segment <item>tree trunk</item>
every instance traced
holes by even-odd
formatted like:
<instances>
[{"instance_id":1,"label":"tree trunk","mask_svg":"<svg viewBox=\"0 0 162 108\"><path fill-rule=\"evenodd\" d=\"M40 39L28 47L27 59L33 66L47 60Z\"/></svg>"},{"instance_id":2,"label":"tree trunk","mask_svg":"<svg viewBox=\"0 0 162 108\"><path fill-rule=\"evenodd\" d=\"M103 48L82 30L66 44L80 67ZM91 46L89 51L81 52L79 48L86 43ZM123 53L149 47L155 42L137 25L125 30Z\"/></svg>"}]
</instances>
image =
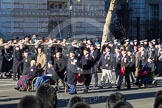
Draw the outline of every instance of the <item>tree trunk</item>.
<instances>
[{"instance_id":1,"label":"tree trunk","mask_svg":"<svg viewBox=\"0 0 162 108\"><path fill-rule=\"evenodd\" d=\"M111 0L110 3L109 9L106 17L104 26L103 31L102 39L101 48L103 46L105 42L108 38L111 39L110 34L111 36L110 28L109 30L110 26L113 13L114 10L118 0Z\"/></svg>"}]
</instances>

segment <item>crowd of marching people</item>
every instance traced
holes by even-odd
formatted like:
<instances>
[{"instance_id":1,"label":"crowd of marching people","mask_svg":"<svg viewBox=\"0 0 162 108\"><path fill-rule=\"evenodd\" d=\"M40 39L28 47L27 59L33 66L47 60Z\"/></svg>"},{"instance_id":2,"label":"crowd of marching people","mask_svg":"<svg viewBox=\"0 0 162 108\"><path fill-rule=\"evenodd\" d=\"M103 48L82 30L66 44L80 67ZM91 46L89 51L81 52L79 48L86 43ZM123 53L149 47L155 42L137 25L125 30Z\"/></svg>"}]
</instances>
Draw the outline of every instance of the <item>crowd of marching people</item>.
<instances>
[{"instance_id":1,"label":"crowd of marching people","mask_svg":"<svg viewBox=\"0 0 162 108\"><path fill-rule=\"evenodd\" d=\"M70 94L77 94L77 83L83 83L84 87L83 92L86 93L88 92L91 82L92 77L94 77L94 87L102 88L106 86L112 87L114 85L120 90L124 80L127 89L131 89L131 86L134 85L141 87L142 86L148 87L147 86L152 84L156 85L156 81L154 80L154 76L161 76L162 74L161 70L162 66L162 47L160 39L154 39L150 41L146 39L138 41L137 39L132 40L126 39L123 41L115 39L111 41L105 41L104 45L101 48L101 41L97 38L94 40L87 39L73 40L70 41L65 39L61 40L57 39L54 39L50 37L44 38L39 39L38 35L34 35L30 36L26 36L22 39L17 38L9 41L4 41L1 37L0 42L1 47L0 48L1 53L0 58L0 67L1 77L5 76L10 78L11 76L14 80L18 80L17 85L15 88L17 90L28 90L34 79L35 79L33 86L36 91L42 84L54 82L53 83L58 86L60 80L64 87L68 90ZM98 73L101 72L102 74L99 80Z\"/></svg>"}]
</instances>

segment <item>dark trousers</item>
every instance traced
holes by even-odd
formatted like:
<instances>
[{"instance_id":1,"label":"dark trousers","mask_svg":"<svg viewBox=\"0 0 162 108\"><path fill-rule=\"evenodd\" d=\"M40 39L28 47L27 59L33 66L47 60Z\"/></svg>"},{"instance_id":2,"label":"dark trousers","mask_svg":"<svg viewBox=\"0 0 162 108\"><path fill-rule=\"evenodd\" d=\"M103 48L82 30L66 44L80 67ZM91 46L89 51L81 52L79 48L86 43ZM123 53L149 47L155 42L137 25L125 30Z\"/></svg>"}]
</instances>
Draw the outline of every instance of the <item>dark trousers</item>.
<instances>
[{"instance_id":1,"label":"dark trousers","mask_svg":"<svg viewBox=\"0 0 162 108\"><path fill-rule=\"evenodd\" d=\"M120 88L123 81L123 77L125 76L125 80L127 84L127 88L130 88L131 87L130 83L130 79L129 75L130 73L127 69L124 76L123 75L119 75L119 79L117 83L117 86Z\"/></svg>"},{"instance_id":2,"label":"dark trousers","mask_svg":"<svg viewBox=\"0 0 162 108\"><path fill-rule=\"evenodd\" d=\"M118 69L115 69L116 81L119 75L120 69L116 68Z\"/></svg>"},{"instance_id":3,"label":"dark trousers","mask_svg":"<svg viewBox=\"0 0 162 108\"><path fill-rule=\"evenodd\" d=\"M3 61L3 57L1 55L0 58L0 72L2 72L2 68L3 64L2 66ZM7 65L8 65L8 64L7 63Z\"/></svg>"},{"instance_id":4,"label":"dark trousers","mask_svg":"<svg viewBox=\"0 0 162 108\"><path fill-rule=\"evenodd\" d=\"M94 77L95 85L96 87L98 84L98 75L97 70L97 66L96 63L92 69L92 72Z\"/></svg>"},{"instance_id":5,"label":"dark trousers","mask_svg":"<svg viewBox=\"0 0 162 108\"><path fill-rule=\"evenodd\" d=\"M22 65L17 65L17 67L14 67L13 74L13 78L15 81L16 77L16 73L17 75L18 81L20 79L20 75L22 72Z\"/></svg>"},{"instance_id":6,"label":"dark trousers","mask_svg":"<svg viewBox=\"0 0 162 108\"><path fill-rule=\"evenodd\" d=\"M92 76L91 74L85 74L85 79L84 84L87 89L89 89L90 84Z\"/></svg>"},{"instance_id":7,"label":"dark trousers","mask_svg":"<svg viewBox=\"0 0 162 108\"><path fill-rule=\"evenodd\" d=\"M98 85L98 74L96 70L93 74L94 75L95 85Z\"/></svg>"},{"instance_id":8,"label":"dark trousers","mask_svg":"<svg viewBox=\"0 0 162 108\"><path fill-rule=\"evenodd\" d=\"M155 74L160 75L161 77L162 73L161 71L162 69L162 61L158 61L154 64L156 65L156 70Z\"/></svg>"}]
</instances>

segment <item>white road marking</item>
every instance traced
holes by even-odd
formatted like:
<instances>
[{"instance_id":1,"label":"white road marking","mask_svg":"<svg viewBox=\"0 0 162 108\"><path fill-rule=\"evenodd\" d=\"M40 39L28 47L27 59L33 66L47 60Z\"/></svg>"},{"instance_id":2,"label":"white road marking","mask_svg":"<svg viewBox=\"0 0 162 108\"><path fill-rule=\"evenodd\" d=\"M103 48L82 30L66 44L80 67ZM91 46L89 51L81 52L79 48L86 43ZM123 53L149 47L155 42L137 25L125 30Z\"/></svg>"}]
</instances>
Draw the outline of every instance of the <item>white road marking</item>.
<instances>
[{"instance_id":1,"label":"white road marking","mask_svg":"<svg viewBox=\"0 0 162 108\"><path fill-rule=\"evenodd\" d=\"M16 85L16 83L12 84L0 84L0 88L2 86L5 86Z\"/></svg>"},{"instance_id":2,"label":"white road marking","mask_svg":"<svg viewBox=\"0 0 162 108\"><path fill-rule=\"evenodd\" d=\"M18 82L5 81L0 81L0 83L13 83L11 84L16 83Z\"/></svg>"},{"instance_id":3,"label":"white road marking","mask_svg":"<svg viewBox=\"0 0 162 108\"><path fill-rule=\"evenodd\" d=\"M17 91L13 89L8 89L6 90L0 90L0 93L3 92L13 91Z\"/></svg>"}]
</instances>

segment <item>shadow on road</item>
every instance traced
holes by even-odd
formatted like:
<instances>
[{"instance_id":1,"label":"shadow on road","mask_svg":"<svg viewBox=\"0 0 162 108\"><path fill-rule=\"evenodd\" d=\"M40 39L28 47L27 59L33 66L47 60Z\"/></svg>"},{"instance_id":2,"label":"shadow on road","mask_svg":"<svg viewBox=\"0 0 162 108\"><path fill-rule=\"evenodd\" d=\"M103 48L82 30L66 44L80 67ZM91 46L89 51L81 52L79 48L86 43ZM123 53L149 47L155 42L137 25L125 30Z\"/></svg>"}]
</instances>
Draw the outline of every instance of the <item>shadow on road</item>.
<instances>
[{"instance_id":1,"label":"shadow on road","mask_svg":"<svg viewBox=\"0 0 162 108\"><path fill-rule=\"evenodd\" d=\"M156 92L150 92L146 93L140 93L130 94L126 94L124 95L127 101L128 100L134 100L138 99L153 98L154 97ZM92 97L85 97L82 99L86 100L84 101L90 104L92 104L105 103L108 98L108 96L99 96L95 97L96 96ZM58 106L61 107L66 107L68 103L69 99L60 99L58 103Z\"/></svg>"},{"instance_id":2,"label":"shadow on road","mask_svg":"<svg viewBox=\"0 0 162 108\"><path fill-rule=\"evenodd\" d=\"M7 102L15 100L20 100L22 98L7 98L5 99L0 99L0 102Z\"/></svg>"},{"instance_id":3,"label":"shadow on road","mask_svg":"<svg viewBox=\"0 0 162 108\"><path fill-rule=\"evenodd\" d=\"M134 100L139 99L152 98L154 97L156 92L149 92L147 93L140 93L126 94L124 95L127 101L128 100ZM83 97L84 101L90 104L94 104L105 103L108 98L108 96L104 95L106 96L99 96L87 97ZM58 102L58 107L67 107L67 106L69 99L59 99ZM5 105L0 105L0 108L16 108L17 104L7 104ZM0 99L0 102L8 102L14 100L19 100L22 98L8 98L6 99ZM79 96L81 96L81 94L76 94Z\"/></svg>"},{"instance_id":4,"label":"shadow on road","mask_svg":"<svg viewBox=\"0 0 162 108\"><path fill-rule=\"evenodd\" d=\"M0 96L0 98L9 97L7 96Z\"/></svg>"},{"instance_id":5,"label":"shadow on road","mask_svg":"<svg viewBox=\"0 0 162 108\"><path fill-rule=\"evenodd\" d=\"M0 108L17 108L17 104L7 104L5 105L0 105Z\"/></svg>"}]
</instances>

